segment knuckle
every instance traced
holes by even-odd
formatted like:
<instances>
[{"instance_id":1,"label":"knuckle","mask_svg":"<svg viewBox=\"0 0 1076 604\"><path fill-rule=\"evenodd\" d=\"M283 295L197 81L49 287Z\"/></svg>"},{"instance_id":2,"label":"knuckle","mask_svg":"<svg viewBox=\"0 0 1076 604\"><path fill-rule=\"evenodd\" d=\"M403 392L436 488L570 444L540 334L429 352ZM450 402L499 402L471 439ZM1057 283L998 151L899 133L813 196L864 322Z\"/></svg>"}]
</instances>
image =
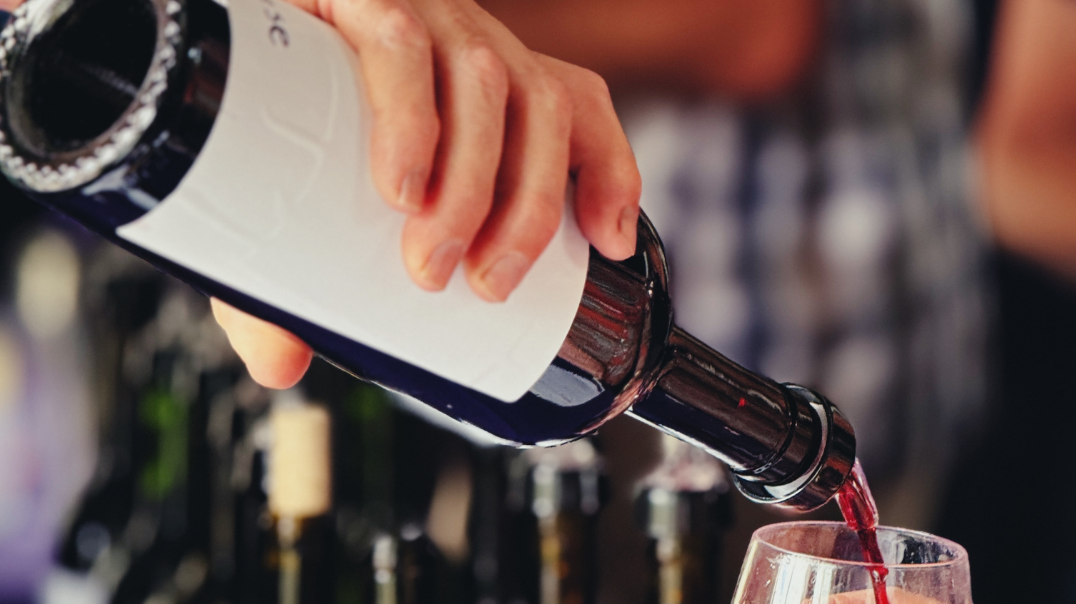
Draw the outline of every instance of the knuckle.
<instances>
[{"instance_id":1,"label":"knuckle","mask_svg":"<svg viewBox=\"0 0 1076 604\"><path fill-rule=\"evenodd\" d=\"M419 50L429 50L432 46L432 41L425 24L406 8L399 6L392 6L385 9L374 22L374 36L376 41L382 45L391 48Z\"/></svg>"},{"instance_id":2,"label":"knuckle","mask_svg":"<svg viewBox=\"0 0 1076 604\"><path fill-rule=\"evenodd\" d=\"M498 98L507 97L509 86L508 68L504 62L493 49L483 43L471 43L462 50L459 58L461 69L470 77L474 79L487 94L490 98Z\"/></svg>"},{"instance_id":3,"label":"knuckle","mask_svg":"<svg viewBox=\"0 0 1076 604\"><path fill-rule=\"evenodd\" d=\"M557 78L550 75L545 74L532 80L530 95L536 104L551 115L561 123L570 122L572 111L571 97L567 86Z\"/></svg>"},{"instance_id":4,"label":"knuckle","mask_svg":"<svg viewBox=\"0 0 1076 604\"><path fill-rule=\"evenodd\" d=\"M524 222L528 232L535 242L544 247L553 237L560 226L564 207L563 192L559 193L550 191L537 194L527 207Z\"/></svg>"},{"instance_id":5,"label":"knuckle","mask_svg":"<svg viewBox=\"0 0 1076 604\"><path fill-rule=\"evenodd\" d=\"M610 90L608 84L604 78L595 72L588 69L580 68L581 76L585 87L589 94L595 99L612 106L612 102Z\"/></svg>"}]
</instances>

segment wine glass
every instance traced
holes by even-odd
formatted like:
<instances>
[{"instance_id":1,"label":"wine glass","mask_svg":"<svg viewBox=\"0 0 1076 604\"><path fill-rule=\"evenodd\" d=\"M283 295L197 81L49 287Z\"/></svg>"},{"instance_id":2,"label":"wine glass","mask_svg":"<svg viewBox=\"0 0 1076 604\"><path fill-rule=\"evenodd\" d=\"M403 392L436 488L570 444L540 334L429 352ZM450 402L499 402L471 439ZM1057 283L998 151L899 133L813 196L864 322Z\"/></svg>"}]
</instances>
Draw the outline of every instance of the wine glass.
<instances>
[{"instance_id":1,"label":"wine glass","mask_svg":"<svg viewBox=\"0 0 1076 604\"><path fill-rule=\"evenodd\" d=\"M860 541L855 531L838 522L789 522L764 526L754 533L741 571L733 604L876 604L871 573L872 566L864 561ZM888 572L885 582L885 592L890 604L972 604L968 556L964 548L954 542L921 532L889 527L877 527L877 538Z\"/></svg>"}]
</instances>

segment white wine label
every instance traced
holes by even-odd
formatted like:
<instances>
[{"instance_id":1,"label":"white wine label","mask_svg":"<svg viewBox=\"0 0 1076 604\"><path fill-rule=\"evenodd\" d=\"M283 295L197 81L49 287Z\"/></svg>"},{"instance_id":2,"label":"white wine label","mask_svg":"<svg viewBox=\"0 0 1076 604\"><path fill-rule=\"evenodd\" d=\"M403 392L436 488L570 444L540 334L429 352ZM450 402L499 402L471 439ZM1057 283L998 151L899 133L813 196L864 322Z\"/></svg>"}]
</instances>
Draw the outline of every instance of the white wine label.
<instances>
[{"instance_id":1,"label":"white wine label","mask_svg":"<svg viewBox=\"0 0 1076 604\"><path fill-rule=\"evenodd\" d=\"M515 401L528 391L557 354L575 316L585 283L589 249L569 210L557 235L507 302L493 305L480 300L470 289L459 269L443 293L427 293L410 281L399 250L405 216L390 208L378 195L369 173L369 117L355 54L331 27L281 0L230 0L231 50L228 80L217 121L199 157L174 193L152 211L117 231L121 237L165 258L315 324L448 379L504 401Z\"/></svg>"}]
</instances>

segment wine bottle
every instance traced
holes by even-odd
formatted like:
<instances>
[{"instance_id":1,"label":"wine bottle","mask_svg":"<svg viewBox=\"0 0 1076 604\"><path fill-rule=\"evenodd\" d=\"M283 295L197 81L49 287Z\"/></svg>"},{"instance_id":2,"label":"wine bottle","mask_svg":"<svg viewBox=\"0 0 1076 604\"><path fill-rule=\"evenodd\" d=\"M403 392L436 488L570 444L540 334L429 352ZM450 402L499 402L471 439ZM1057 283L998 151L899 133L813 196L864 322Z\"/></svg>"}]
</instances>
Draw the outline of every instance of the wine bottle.
<instances>
[{"instance_id":1,"label":"wine bottle","mask_svg":"<svg viewBox=\"0 0 1076 604\"><path fill-rule=\"evenodd\" d=\"M333 402L333 451L334 499L338 541L336 602L344 604L376 601L376 573L373 566L373 550L378 538L392 534L395 527L393 492L395 463L392 447L395 431L393 409L386 393L377 387L354 380L325 364L315 363L304 379L303 386L310 397Z\"/></svg>"},{"instance_id":2,"label":"wine bottle","mask_svg":"<svg viewBox=\"0 0 1076 604\"><path fill-rule=\"evenodd\" d=\"M826 503L852 470L855 442L851 426L830 402L805 388L779 384L737 365L673 325L666 266L660 240L645 217L639 220L637 253L626 262L611 262L589 248L568 212L559 232L506 304L482 304L458 274L441 295L426 293L410 282L394 243L405 219L380 201L367 173L369 124L353 53L330 26L278 0L146 0L31 0L15 11L0 37L0 171L31 196L209 295L294 332L325 358L357 376L414 397L445 414L517 445L545 445L576 439L623 412L714 453L732 469L736 485L752 499L804 510Z\"/></svg>"},{"instance_id":3,"label":"wine bottle","mask_svg":"<svg viewBox=\"0 0 1076 604\"><path fill-rule=\"evenodd\" d=\"M137 393L124 375L124 351L152 318L163 290L163 278L148 266L128 256L104 253L89 263L86 273L90 280L87 289L95 294L86 298L89 340L95 351L92 368L94 402L98 425L98 455L94 478L83 496L58 548L58 561L61 568L79 575L90 573L96 566L98 574L108 578L104 590L110 593L127 563L127 553L123 551L122 538L131 515L137 479L137 460L133 458L134 442L140 431L137 416Z\"/></svg>"},{"instance_id":4,"label":"wine bottle","mask_svg":"<svg viewBox=\"0 0 1076 604\"><path fill-rule=\"evenodd\" d=\"M602 502L602 462L590 440L583 439L555 449L534 449L526 453L533 465L531 476L532 487L531 509L537 520L540 566L537 602L541 604L558 604L567 603L590 604L597 600L597 554L596 521Z\"/></svg>"},{"instance_id":5,"label":"wine bottle","mask_svg":"<svg viewBox=\"0 0 1076 604\"><path fill-rule=\"evenodd\" d=\"M238 407L245 409L236 416L237 439L232 447L232 481L234 489L234 576L228 600L240 604L258 604L276 601L278 580L276 569L271 566L276 540L273 519L267 508L267 480L270 452L271 430L268 417L271 398L259 389L245 387L236 391Z\"/></svg>"},{"instance_id":6,"label":"wine bottle","mask_svg":"<svg viewBox=\"0 0 1076 604\"><path fill-rule=\"evenodd\" d=\"M332 540L331 492L330 419L325 407L282 398L275 401L270 416L271 428L268 481L268 509L272 516L276 534L275 552L266 558L275 564L277 579L277 603L282 604L296 604L331 601L333 584L325 573L333 567L328 556Z\"/></svg>"},{"instance_id":7,"label":"wine bottle","mask_svg":"<svg viewBox=\"0 0 1076 604\"><path fill-rule=\"evenodd\" d=\"M217 328L207 332L213 321L206 302L178 283L169 283L152 320L125 349L125 381L137 391L137 422L140 430L133 442L131 457L136 462L137 478L131 518L124 533L124 543L131 554L131 563L116 587L113 602L138 602L163 598L185 604L211 598L220 578L213 567L212 521L209 514L212 491L207 432L215 391L216 373L229 363L227 350Z\"/></svg>"},{"instance_id":8,"label":"wine bottle","mask_svg":"<svg viewBox=\"0 0 1076 604\"><path fill-rule=\"evenodd\" d=\"M173 579L170 594L178 604L210 604L223 601L233 601L236 575L236 487L233 483L236 439L242 437L242 418L247 412L244 403L261 394L258 387L245 396L242 391L252 386L214 319L207 305L187 288L181 290L196 300L180 334L181 345L197 375L193 399L188 416L189 420L186 534L182 559Z\"/></svg>"},{"instance_id":9,"label":"wine bottle","mask_svg":"<svg viewBox=\"0 0 1076 604\"><path fill-rule=\"evenodd\" d=\"M80 594L85 602L108 602L129 564L130 554L123 537L130 520L137 482L138 460L133 458L134 441L141 432L137 416L137 395L133 386L124 377L124 351L152 318L162 293L164 277L144 263L115 249L102 248L102 252L87 262L83 275L86 280L82 300L88 344L94 351L90 368L90 390L97 431L97 452L93 478L80 498L56 548L56 566L46 580L40 600L46 604L63 600L70 591Z\"/></svg>"},{"instance_id":10,"label":"wine bottle","mask_svg":"<svg viewBox=\"0 0 1076 604\"><path fill-rule=\"evenodd\" d=\"M720 575L719 561L722 529L730 523L729 487L724 470L714 458L667 436L663 441L663 462L640 482L636 503L639 521L650 538L649 561L652 570L650 594L648 600L651 604L693 604L717 601Z\"/></svg>"},{"instance_id":11,"label":"wine bottle","mask_svg":"<svg viewBox=\"0 0 1076 604\"><path fill-rule=\"evenodd\" d=\"M206 440L196 436L206 433L208 416L216 388L209 383L237 375L236 366L204 300L128 255L105 250L89 266L88 300L95 353L95 389L102 436L98 464L98 478L84 497L59 550L61 584L84 591L97 591L101 601L140 602L159 596L184 604L207 600L220 585L209 553L217 554L208 516L210 491ZM46 601L65 597L46 590Z\"/></svg>"}]
</instances>

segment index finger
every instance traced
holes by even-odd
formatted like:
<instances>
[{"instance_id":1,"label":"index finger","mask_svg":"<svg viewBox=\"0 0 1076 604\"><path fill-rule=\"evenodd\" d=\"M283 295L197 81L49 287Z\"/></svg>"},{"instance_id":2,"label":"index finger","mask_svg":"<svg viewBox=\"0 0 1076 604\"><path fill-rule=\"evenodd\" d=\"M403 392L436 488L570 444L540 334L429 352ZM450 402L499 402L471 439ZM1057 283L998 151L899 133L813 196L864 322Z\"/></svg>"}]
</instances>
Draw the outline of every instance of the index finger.
<instances>
[{"instance_id":1,"label":"index finger","mask_svg":"<svg viewBox=\"0 0 1076 604\"><path fill-rule=\"evenodd\" d=\"M575 213L581 230L590 243L605 256L613 260L623 260L635 252L637 224L642 185L634 155L615 112L608 88L602 78L593 72L544 55L537 56L547 69L557 74L570 92L573 108L570 147L570 168L576 179Z\"/></svg>"},{"instance_id":2,"label":"index finger","mask_svg":"<svg viewBox=\"0 0 1076 604\"><path fill-rule=\"evenodd\" d=\"M377 190L389 204L405 212L414 213L422 209L440 134L440 122L437 113L432 41L425 25L405 0L288 0L294 4L333 25L357 54L373 119L370 147L370 168Z\"/></svg>"}]
</instances>

